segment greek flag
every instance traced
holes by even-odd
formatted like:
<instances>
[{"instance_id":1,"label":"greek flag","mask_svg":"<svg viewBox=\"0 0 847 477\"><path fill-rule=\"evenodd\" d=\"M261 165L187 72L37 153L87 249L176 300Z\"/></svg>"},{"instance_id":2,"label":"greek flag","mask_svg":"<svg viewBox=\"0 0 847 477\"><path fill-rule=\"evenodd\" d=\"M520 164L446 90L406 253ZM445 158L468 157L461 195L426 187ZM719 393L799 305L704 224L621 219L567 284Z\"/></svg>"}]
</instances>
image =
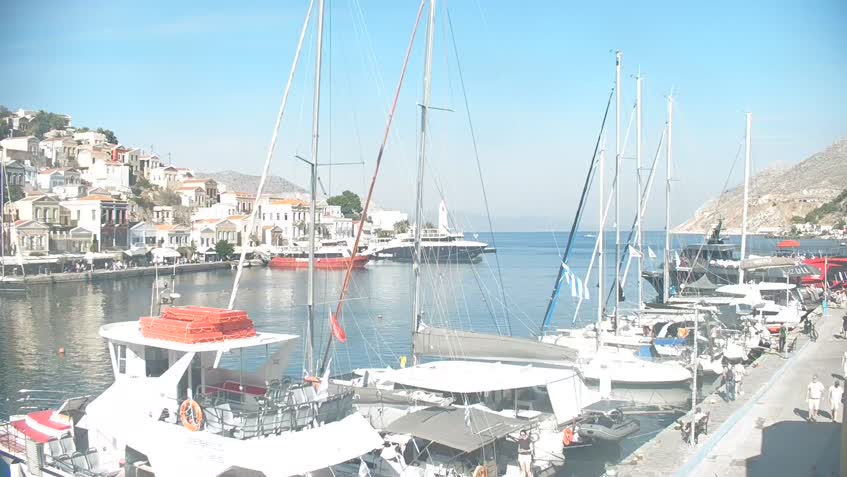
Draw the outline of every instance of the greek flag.
<instances>
[{"instance_id":1,"label":"greek flag","mask_svg":"<svg viewBox=\"0 0 847 477\"><path fill-rule=\"evenodd\" d=\"M656 259L657 257L653 250L648 245L648 257L651 259Z\"/></svg>"},{"instance_id":2,"label":"greek flag","mask_svg":"<svg viewBox=\"0 0 847 477\"><path fill-rule=\"evenodd\" d=\"M588 287L584 286L583 281L578 276L573 276L571 282L571 294L573 298L580 298L584 300L588 300L589 298Z\"/></svg>"},{"instance_id":3,"label":"greek flag","mask_svg":"<svg viewBox=\"0 0 847 477\"><path fill-rule=\"evenodd\" d=\"M628 248L630 255L634 258L642 258L643 254L637 249L631 245Z\"/></svg>"}]
</instances>

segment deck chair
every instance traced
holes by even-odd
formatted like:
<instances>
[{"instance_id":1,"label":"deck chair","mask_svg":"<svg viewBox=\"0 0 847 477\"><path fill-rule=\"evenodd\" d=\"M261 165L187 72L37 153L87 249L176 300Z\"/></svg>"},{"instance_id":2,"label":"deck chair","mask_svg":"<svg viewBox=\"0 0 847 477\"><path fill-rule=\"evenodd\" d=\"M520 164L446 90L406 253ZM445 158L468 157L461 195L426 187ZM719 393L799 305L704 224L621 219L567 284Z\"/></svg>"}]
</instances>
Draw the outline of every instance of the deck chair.
<instances>
[{"instance_id":1,"label":"deck chair","mask_svg":"<svg viewBox=\"0 0 847 477\"><path fill-rule=\"evenodd\" d=\"M62 447L61 442L57 439L53 439L49 441L48 440L48 444L45 448L45 454L50 456L53 460L54 459L64 454L65 454Z\"/></svg>"},{"instance_id":2,"label":"deck chair","mask_svg":"<svg viewBox=\"0 0 847 477\"><path fill-rule=\"evenodd\" d=\"M64 452L63 453L68 455L72 455L76 450L75 444L73 439L69 434L60 438L60 443Z\"/></svg>"},{"instance_id":3,"label":"deck chair","mask_svg":"<svg viewBox=\"0 0 847 477\"><path fill-rule=\"evenodd\" d=\"M71 456L72 463L74 470L77 474L81 474L89 472L91 470L85 455L79 452L74 452Z\"/></svg>"}]
</instances>

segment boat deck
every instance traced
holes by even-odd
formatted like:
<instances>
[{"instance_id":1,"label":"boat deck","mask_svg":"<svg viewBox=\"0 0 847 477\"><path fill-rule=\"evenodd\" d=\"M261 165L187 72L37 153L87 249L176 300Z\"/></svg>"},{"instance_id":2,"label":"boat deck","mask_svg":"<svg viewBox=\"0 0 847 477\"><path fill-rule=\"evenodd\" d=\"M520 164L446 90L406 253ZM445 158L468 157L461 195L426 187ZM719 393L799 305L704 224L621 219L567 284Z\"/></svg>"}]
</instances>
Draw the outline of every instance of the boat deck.
<instances>
[{"instance_id":1,"label":"boat deck","mask_svg":"<svg viewBox=\"0 0 847 477\"><path fill-rule=\"evenodd\" d=\"M822 318L819 308L812 315L821 338L814 342L796 331L787 338L789 344L797 337L796 348L784 357L770 352L747 368L743 381L742 393L736 401L728 402L723 399L723 387L700 403L702 411L710 413L709 434L700 436L699 444L692 446L683 443L679 430L672 426L664 430L615 468L619 477L655 477L672 475L713 476L839 475L842 424L819 417L817 423L806 422L805 392L812 375L816 373L827 388L837 379L843 382L841 356L847 346L845 341L836 336L841 327L841 317L845 310L832 309ZM820 404L828 417L828 404L824 398Z\"/></svg>"}]
</instances>

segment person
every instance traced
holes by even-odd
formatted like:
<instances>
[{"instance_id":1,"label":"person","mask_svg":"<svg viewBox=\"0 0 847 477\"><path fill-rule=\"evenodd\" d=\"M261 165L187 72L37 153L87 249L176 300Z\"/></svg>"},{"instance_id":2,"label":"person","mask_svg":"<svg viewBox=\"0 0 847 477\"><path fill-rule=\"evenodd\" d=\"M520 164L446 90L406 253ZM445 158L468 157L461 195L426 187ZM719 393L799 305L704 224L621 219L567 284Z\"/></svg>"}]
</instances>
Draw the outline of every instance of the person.
<instances>
[{"instance_id":1,"label":"person","mask_svg":"<svg viewBox=\"0 0 847 477\"><path fill-rule=\"evenodd\" d=\"M734 391L735 395L739 395L743 394L742 387L742 379L745 373L745 370L742 364L739 362L734 365L733 373L735 381L735 387Z\"/></svg>"},{"instance_id":2,"label":"person","mask_svg":"<svg viewBox=\"0 0 847 477\"><path fill-rule=\"evenodd\" d=\"M526 430L521 430L517 441L518 445L518 461L522 477L532 477L533 444L531 437Z\"/></svg>"},{"instance_id":3,"label":"person","mask_svg":"<svg viewBox=\"0 0 847 477\"><path fill-rule=\"evenodd\" d=\"M727 362L725 371L724 373L725 387L727 398L730 402L735 400L735 379L734 375L733 366Z\"/></svg>"},{"instance_id":4,"label":"person","mask_svg":"<svg viewBox=\"0 0 847 477\"><path fill-rule=\"evenodd\" d=\"M821 399L825 390L823 384L818 381L817 375L813 375L812 379L807 388L806 400L807 400L809 415L808 419L811 421L815 421L818 413Z\"/></svg>"},{"instance_id":5,"label":"person","mask_svg":"<svg viewBox=\"0 0 847 477\"><path fill-rule=\"evenodd\" d=\"M845 351L842 358L842 363L843 373L842 377L843 379L847 380L847 351Z\"/></svg>"},{"instance_id":6,"label":"person","mask_svg":"<svg viewBox=\"0 0 847 477\"><path fill-rule=\"evenodd\" d=\"M779 348L780 354L784 352L787 339L787 330L785 325L784 323L780 326L779 333Z\"/></svg>"},{"instance_id":7,"label":"person","mask_svg":"<svg viewBox=\"0 0 847 477\"><path fill-rule=\"evenodd\" d=\"M840 386L840 382L836 380L833 385L830 386L828 394L828 400L830 405L831 419L833 422L837 420L838 411L841 403L842 402L843 390Z\"/></svg>"},{"instance_id":8,"label":"person","mask_svg":"<svg viewBox=\"0 0 847 477\"><path fill-rule=\"evenodd\" d=\"M843 338L847 338L847 313L845 313L842 318L842 336Z\"/></svg>"}]
</instances>

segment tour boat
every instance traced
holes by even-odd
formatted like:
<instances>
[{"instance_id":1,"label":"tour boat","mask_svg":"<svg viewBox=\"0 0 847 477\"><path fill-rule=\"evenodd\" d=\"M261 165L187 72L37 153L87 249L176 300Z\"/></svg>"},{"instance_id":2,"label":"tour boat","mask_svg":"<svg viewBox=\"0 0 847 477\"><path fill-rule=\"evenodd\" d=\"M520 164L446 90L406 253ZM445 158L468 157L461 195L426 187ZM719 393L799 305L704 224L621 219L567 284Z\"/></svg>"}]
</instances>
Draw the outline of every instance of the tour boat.
<instances>
[{"instance_id":1,"label":"tour boat","mask_svg":"<svg viewBox=\"0 0 847 477\"><path fill-rule=\"evenodd\" d=\"M370 257L367 255L359 255L353 256L347 247L323 245L315 251L314 255L315 259L314 265L316 269L335 270L345 270L351 267L356 269L365 267L368 262ZM268 264L269 267L281 269L293 269L308 268L309 264L309 254L307 249L299 248L293 248L288 250L284 250L279 254L271 259Z\"/></svg>"},{"instance_id":2,"label":"tour boat","mask_svg":"<svg viewBox=\"0 0 847 477\"><path fill-rule=\"evenodd\" d=\"M284 379L288 355L298 347L296 335L257 332L245 312L201 307L171 307L159 317L145 317L138 321L110 323L101 327L100 335L107 341L115 382L97 397L85 396L63 400L59 406L15 417L0 426L0 456L23 475L114 475L124 467L127 474L163 477L194 475L227 475L242 472L273 476L303 475L335 466L381 447L384 441L362 416L353 412L352 392L330 392L328 378ZM245 358L253 361L264 359L260 369L246 369Z\"/></svg>"}]
</instances>

